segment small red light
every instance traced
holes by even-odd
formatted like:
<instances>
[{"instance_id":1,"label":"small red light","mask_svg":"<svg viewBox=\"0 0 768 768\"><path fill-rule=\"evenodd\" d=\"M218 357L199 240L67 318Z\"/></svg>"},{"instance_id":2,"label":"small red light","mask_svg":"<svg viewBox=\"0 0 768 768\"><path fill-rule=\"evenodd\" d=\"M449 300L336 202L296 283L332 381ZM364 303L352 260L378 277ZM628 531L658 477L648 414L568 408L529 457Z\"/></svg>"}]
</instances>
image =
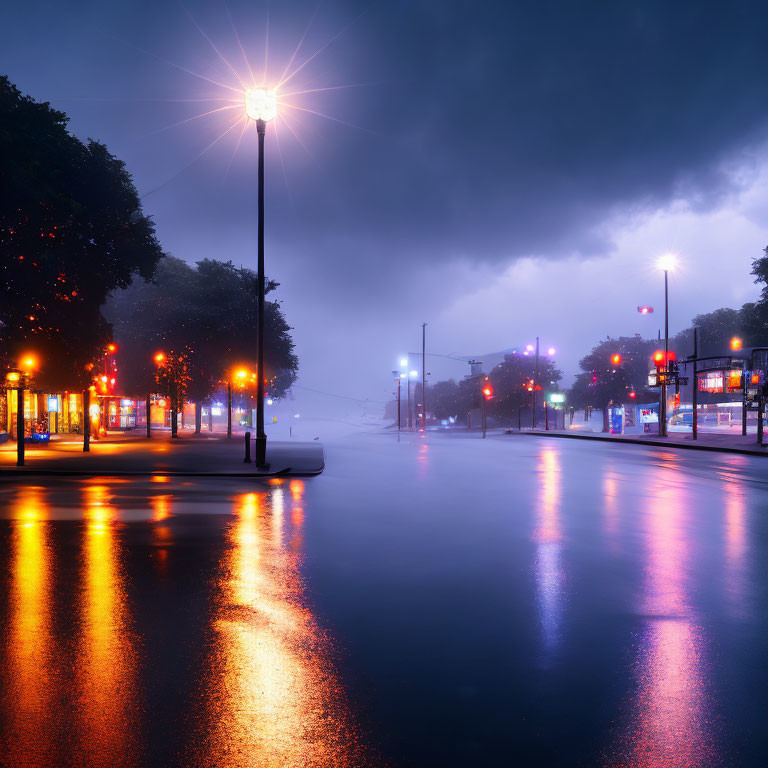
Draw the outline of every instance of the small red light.
<instances>
[{"instance_id":1,"label":"small red light","mask_svg":"<svg viewBox=\"0 0 768 768\"><path fill-rule=\"evenodd\" d=\"M665 357L665 355L663 351L658 350L654 352L653 359L654 363L658 365L663 364Z\"/></svg>"},{"instance_id":2,"label":"small red light","mask_svg":"<svg viewBox=\"0 0 768 768\"><path fill-rule=\"evenodd\" d=\"M631 399L635 399L636 397L636 392L634 391L630 391L629 394L629 398Z\"/></svg>"}]
</instances>

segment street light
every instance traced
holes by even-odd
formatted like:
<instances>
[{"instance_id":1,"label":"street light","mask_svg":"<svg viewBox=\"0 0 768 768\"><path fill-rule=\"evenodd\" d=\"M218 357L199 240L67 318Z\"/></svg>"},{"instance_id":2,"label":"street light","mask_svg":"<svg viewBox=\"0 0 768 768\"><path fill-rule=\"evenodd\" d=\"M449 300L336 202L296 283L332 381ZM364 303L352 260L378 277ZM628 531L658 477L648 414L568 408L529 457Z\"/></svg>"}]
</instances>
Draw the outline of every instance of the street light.
<instances>
[{"instance_id":1,"label":"street light","mask_svg":"<svg viewBox=\"0 0 768 768\"><path fill-rule=\"evenodd\" d=\"M730 341L730 348L735 351L741 350L743 342L741 338L737 337L733 337Z\"/></svg>"},{"instance_id":2,"label":"street light","mask_svg":"<svg viewBox=\"0 0 768 768\"><path fill-rule=\"evenodd\" d=\"M24 393L25 385L24 372L16 369L12 369L7 372L5 377L7 389L15 389L17 394L17 399L16 403L17 411L17 466L24 466L25 456L24 434L25 430L24 407Z\"/></svg>"},{"instance_id":3,"label":"street light","mask_svg":"<svg viewBox=\"0 0 768 768\"><path fill-rule=\"evenodd\" d=\"M418 372L414 370L411 370L408 375L407 384L407 398L408 410L407 425L410 429L413 425L412 423L411 394L411 380L417 378Z\"/></svg>"},{"instance_id":4,"label":"street light","mask_svg":"<svg viewBox=\"0 0 768 768\"><path fill-rule=\"evenodd\" d=\"M266 129L266 123L277 116L277 96L274 90L260 88L246 92L244 108L248 118L256 121L258 140L258 262L257 267L258 279L257 332L257 370L258 374L257 389L256 460L257 467L266 467L266 436L264 428L264 316L265 290L264 259L264 144Z\"/></svg>"},{"instance_id":5,"label":"street light","mask_svg":"<svg viewBox=\"0 0 768 768\"><path fill-rule=\"evenodd\" d=\"M530 391L532 392L532 429L535 429L536 423L536 417L535 413L536 405L536 391L543 389L539 384L540 373L539 369L540 365L540 338L537 336L535 345L527 343L524 354L526 356L535 351L535 377L533 380L533 387ZM553 357L557 350L552 346L547 349L547 357Z\"/></svg>"},{"instance_id":6,"label":"street light","mask_svg":"<svg viewBox=\"0 0 768 768\"><path fill-rule=\"evenodd\" d=\"M666 372L668 372L669 349L668 298L668 273L677 268L677 255L670 253L665 253L657 259L657 267L664 272L665 312L665 375L662 381L661 390L659 428L659 436L663 437L667 437L666 408Z\"/></svg>"}]
</instances>

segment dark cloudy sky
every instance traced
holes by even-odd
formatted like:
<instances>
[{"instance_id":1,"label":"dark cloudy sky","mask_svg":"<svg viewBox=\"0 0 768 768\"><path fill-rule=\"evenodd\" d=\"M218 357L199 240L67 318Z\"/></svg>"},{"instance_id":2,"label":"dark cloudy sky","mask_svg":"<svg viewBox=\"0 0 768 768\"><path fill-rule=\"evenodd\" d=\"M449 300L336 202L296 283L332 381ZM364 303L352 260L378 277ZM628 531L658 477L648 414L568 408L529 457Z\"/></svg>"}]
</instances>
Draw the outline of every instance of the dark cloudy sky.
<instances>
[{"instance_id":1,"label":"dark cloudy sky","mask_svg":"<svg viewBox=\"0 0 768 768\"><path fill-rule=\"evenodd\" d=\"M230 99L234 92L182 70L237 88L237 79L199 30L196 23L245 81L251 78L235 37L230 15L257 81L263 74L268 36L267 81L279 80L309 24L291 70L319 51L284 88L292 105L267 135L267 273L281 281L280 295L297 340L304 386L383 399L399 355L420 346L420 322L429 322L430 348L442 354L477 354L523 344L538 335L558 348L562 368L573 373L578 359L605 334L656 333L659 317L639 318L637 304L661 305L661 284L652 262L661 251L678 251L682 267L672 282L672 330L685 326L694 314L754 298L748 264L766 243L768 88L768 7L758 2L460 2L449 0L371 2L188 1L28 2L5 3L0 45L0 68L23 90L68 112L74 133L102 140L128 164L166 250L189 261L212 256L252 266L255 260L255 131L235 128L200 157L199 153L241 116L234 109L173 125ZM464 372L436 358L428 368L436 375Z\"/></svg>"}]
</instances>

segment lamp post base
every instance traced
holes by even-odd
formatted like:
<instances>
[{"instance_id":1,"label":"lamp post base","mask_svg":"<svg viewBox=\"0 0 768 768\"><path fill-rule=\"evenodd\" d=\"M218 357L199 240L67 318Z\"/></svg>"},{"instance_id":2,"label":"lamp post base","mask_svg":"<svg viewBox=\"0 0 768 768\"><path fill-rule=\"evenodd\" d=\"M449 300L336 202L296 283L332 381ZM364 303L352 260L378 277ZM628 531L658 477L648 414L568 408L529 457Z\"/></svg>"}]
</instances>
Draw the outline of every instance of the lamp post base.
<instances>
[{"instance_id":1,"label":"lamp post base","mask_svg":"<svg viewBox=\"0 0 768 768\"><path fill-rule=\"evenodd\" d=\"M267 468L270 466L266 461L266 449L267 439L265 435L255 437L255 463L258 468Z\"/></svg>"}]
</instances>

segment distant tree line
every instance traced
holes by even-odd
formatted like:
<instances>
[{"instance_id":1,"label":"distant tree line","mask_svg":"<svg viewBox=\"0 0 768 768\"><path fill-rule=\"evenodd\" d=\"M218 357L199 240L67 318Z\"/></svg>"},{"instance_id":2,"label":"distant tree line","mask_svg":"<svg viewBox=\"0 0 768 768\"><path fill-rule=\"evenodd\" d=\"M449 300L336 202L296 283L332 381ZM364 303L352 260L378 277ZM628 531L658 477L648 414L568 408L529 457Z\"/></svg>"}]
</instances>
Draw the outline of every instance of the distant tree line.
<instances>
[{"instance_id":1,"label":"distant tree line","mask_svg":"<svg viewBox=\"0 0 768 768\"><path fill-rule=\"evenodd\" d=\"M607 425L607 409L612 405L626 402L628 391L634 392L637 402L652 402L658 400L658 391L647 387L653 352L661 346L658 339L644 339L639 336L629 337L609 338L600 342L580 362L581 369L569 393L568 403L577 407L594 407L602 410ZM740 309L722 308L694 317L691 326L670 338L670 349L675 351L679 361L692 355L694 350L694 328L698 329L698 357L708 357L729 354L730 340L735 337L741 338L744 347L768 346L768 247L753 262L752 273L756 283L764 285L756 302L745 303ZM621 354L621 365L612 365L611 360L613 354Z\"/></svg>"},{"instance_id":2,"label":"distant tree line","mask_svg":"<svg viewBox=\"0 0 768 768\"><path fill-rule=\"evenodd\" d=\"M539 374L537 378L535 355L509 354L487 374L458 380L441 381L427 387L427 403L429 412L438 420L453 418L465 423L468 411L479 408L481 404L481 392L486 376L493 389L493 398L488 404L489 413L498 420L509 421L517 417L519 409L531 408L533 400L531 387L537 385L542 388L536 392L538 407L542 405L544 399L549 393L558 391L558 382L562 379L562 374L551 359L541 355L539 362Z\"/></svg>"},{"instance_id":3,"label":"distant tree line","mask_svg":"<svg viewBox=\"0 0 768 768\"><path fill-rule=\"evenodd\" d=\"M141 396L149 392L175 392L180 403L190 398L199 403L219 389L234 364L255 369L257 274L228 262L206 259L194 265L162 253L151 219L143 213L138 193L123 163L96 141L82 142L67 130L68 116L23 94L5 77L0 77L0 293L0 367L15 367L21 355L34 352L40 364L33 384L49 391L76 390L88 387L110 341L117 343L119 393ZM271 396L280 398L294 382L298 365L288 324L277 301L268 301L265 308L265 376ZM161 371L152 357L160 349L170 356ZM267 280L267 293L274 291L278 284Z\"/></svg>"},{"instance_id":4,"label":"distant tree line","mask_svg":"<svg viewBox=\"0 0 768 768\"><path fill-rule=\"evenodd\" d=\"M609 337L597 343L579 363L580 370L567 394L567 402L570 407L598 409L603 413L603 428L608 430L608 410L611 406L633 401L639 404L657 402L658 390L648 388L648 377L651 369L653 352L660 347L659 339L646 339L636 335L629 337ZM768 246L760 256L754 260L752 270L755 282L762 285L761 295L756 302L745 303L740 309L722 308L694 317L691 326L670 338L670 346L680 360L693 354L693 328L698 328L698 356L705 357L729 354L732 337L741 337L744 347L768 346ZM533 375L535 362L533 356L507 355L504 362L498 365L487 374L494 389L494 398L488 405L490 413L502 419L514 418L519 409L530 407L531 396L526 387ZM455 417L460 421L465 420L467 412L480 406L481 379L467 378L460 381L451 380L437 382L427 389L428 410L439 420ZM550 360L542 358L540 381L542 388L539 404L551 391L557 391L561 375ZM620 355L620 362L615 362L615 355Z\"/></svg>"}]
</instances>

